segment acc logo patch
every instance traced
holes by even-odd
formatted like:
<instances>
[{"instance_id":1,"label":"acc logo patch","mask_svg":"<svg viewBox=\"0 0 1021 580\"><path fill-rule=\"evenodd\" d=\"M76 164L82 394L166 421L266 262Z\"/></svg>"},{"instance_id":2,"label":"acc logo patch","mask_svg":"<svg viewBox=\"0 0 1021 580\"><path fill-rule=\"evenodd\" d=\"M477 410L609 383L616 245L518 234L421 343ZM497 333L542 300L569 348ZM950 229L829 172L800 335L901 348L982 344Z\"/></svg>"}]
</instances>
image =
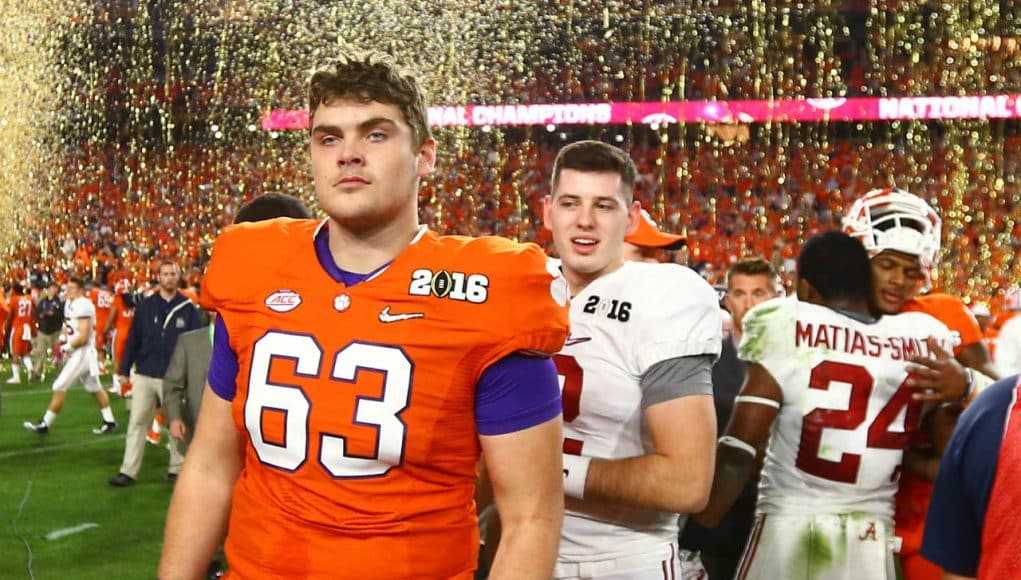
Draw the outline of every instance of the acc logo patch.
<instances>
[{"instance_id":1,"label":"acc logo patch","mask_svg":"<svg viewBox=\"0 0 1021 580\"><path fill-rule=\"evenodd\" d=\"M286 289L281 289L271 294L264 300L267 307L275 312L282 313L288 312L297 308L302 302L300 295L296 292Z\"/></svg>"},{"instance_id":2,"label":"acc logo patch","mask_svg":"<svg viewBox=\"0 0 1021 580\"><path fill-rule=\"evenodd\" d=\"M428 296L433 295L439 298L446 298L473 303L484 303L488 298L489 277L481 274L468 274L461 272L449 272L445 270L434 272L428 269L417 269L412 274L412 278L409 288L409 294L415 296Z\"/></svg>"}]
</instances>

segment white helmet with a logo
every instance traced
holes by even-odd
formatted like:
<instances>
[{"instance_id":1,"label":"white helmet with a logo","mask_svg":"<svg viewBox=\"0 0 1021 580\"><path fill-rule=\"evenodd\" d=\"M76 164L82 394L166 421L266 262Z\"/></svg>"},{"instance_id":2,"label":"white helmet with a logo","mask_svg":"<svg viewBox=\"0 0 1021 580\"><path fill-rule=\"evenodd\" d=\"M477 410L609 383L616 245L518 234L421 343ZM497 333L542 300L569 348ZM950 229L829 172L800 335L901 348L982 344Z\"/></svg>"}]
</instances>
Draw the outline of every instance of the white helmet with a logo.
<instances>
[{"instance_id":1,"label":"white helmet with a logo","mask_svg":"<svg viewBox=\"0 0 1021 580\"><path fill-rule=\"evenodd\" d=\"M869 192L854 202L843 219L842 225L845 233L860 240L872 258L887 249L918 257L922 267L927 270L934 268L941 246L941 219L929 204L917 196L900 189L876 189Z\"/></svg>"}]
</instances>

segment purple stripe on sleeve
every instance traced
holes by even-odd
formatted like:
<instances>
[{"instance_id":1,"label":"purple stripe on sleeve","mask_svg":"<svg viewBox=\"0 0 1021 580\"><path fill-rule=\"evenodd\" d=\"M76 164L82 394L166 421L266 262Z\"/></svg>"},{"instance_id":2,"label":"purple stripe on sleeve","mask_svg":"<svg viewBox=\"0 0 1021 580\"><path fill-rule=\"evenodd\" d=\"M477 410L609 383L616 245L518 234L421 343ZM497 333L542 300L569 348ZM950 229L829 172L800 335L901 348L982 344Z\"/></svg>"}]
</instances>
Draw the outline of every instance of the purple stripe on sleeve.
<instances>
[{"instance_id":1,"label":"purple stripe on sleeve","mask_svg":"<svg viewBox=\"0 0 1021 580\"><path fill-rule=\"evenodd\" d=\"M495 363L485 370L476 387L476 401L475 406L477 430L482 435L498 435L523 430L545 422L561 414L562 408L560 389L555 365L551 359L512 354Z\"/></svg>"},{"instance_id":2,"label":"purple stripe on sleeve","mask_svg":"<svg viewBox=\"0 0 1021 580\"><path fill-rule=\"evenodd\" d=\"M215 326L213 340L213 353L208 373L208 382L212 391L225 400L232 401L236 394L236 382L239 371L239 364L237 356L230 346L228 332L222 317L218 315L215 320Z\"/></svg>"}]
</instances>

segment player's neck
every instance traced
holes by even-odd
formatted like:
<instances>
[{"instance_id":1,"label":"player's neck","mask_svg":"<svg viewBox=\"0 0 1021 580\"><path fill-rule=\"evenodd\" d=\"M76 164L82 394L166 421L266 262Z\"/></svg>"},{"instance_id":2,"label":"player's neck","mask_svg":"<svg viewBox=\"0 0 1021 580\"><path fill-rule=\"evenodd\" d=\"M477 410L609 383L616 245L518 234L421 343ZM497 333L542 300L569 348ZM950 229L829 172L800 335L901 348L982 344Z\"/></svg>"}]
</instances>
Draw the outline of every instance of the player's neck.
<instances>
[{"instance_id":1,"label":"player's neck","mask_svg":"<svg viewBox=\"0 0 1021 580\"><path fill-rule=\"evenodd\" d=\"M162 288L161 287L159 292L161 296L165 301L169 301L173 299L176 295L178 291L174 290L168 291Z\"/></svg>"},{"instance_id":2,"label":"player's neck","mask_svg":"<svg viewBox=\"0 0 1021 580\"><path fill-rule=\"evenodd\" d=\"M871 318L872 314L866 301L849 299L837 299L833 300L827 300L822 303L830 309L839 310L851 313L859 314L865 317Z\"/></svg>"},{"instance_id":3,"label":"player's neck","mask_svg":"<svg viewBox=\"0 0 1021 580\"><path fill-rule=\"evenodd\" d=\"M623 258L618 261L613 262L602 270L595 272L587 273L577 271L565 266L561 268L565 279L568 283L571 295L575 296L582 292L588 285L598 279L614 272L623 266L625 261Z\"/></svg>"},{"instance_id":4,"label":"player's neck","mask_svg":"<svg viewBox=\"0 0 1021 580\"><path fill-rule=\"evenodd\" d=\"M416 215L413 220L396 220L377 228L355 231L340 225L331 219L328 225L328 237L330 253L336 266L348 272L357 273L366 273L371 272L392 261L408 246L417 234L419 226Z\"/></svg>"}]
</instances>

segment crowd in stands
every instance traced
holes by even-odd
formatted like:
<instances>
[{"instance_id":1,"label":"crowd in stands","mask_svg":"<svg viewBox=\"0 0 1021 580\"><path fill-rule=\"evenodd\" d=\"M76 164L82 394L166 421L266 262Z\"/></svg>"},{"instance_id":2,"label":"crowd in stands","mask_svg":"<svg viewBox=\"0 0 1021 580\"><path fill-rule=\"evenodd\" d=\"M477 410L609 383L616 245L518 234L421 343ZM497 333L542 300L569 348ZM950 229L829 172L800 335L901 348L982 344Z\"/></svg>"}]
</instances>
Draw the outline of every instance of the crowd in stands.
<instances>
[{"instance_id":1,"label":"crowd in stands","mask_svg":"<svg viewBox=\"0 0 1021 580\"><path fill-rule=\"evenodd\" d=\"M1017 223L1019 188L1014 176L1021 167L1021 137L1007 137L998 152L983 147L937 146L922 148L874 146L870 140L836 139L820 143L771 142L763 138L728 144L668 139L663 146L652 132L625 142L640 170L636 196L666 229L687 234L691 266L719 273L743 255L764 255L782 267L803 240L817 231L835 228L849 200L873 188L899 186L932 200L944 217L944 263L949 264L938 286L977 299L996 298L975 293L1009 287L1019 268L1015 255L1021 241L1021 224ZM278 190L312 200L310 180L304 173L301 147L280 143L277 151L237 148L214 150L181 146L171 153L122 152L113 148L81 151L67 160L63 196L51 213L24 236L8 262L7 283L29 279L36 287L51 276L60 281L75 273L112 286L120 277L132 277L137 284L150 279L161 257L178 259L191 283L200 276L213 240L241 203L262 191ZM423 221L441 232L502 235L549 245L541 226L541 200L545 193L558 137L539 130L510 132L500 140L471 141L445 154L435 175L423 190L420 206ZM1001 155L994 167L989 156Z\"/></svg>"},{"instance_id":2,"label":"crowd in stands","mask_svg":"<svg viewBox=\"0 0 1021 580\"><path fill-rule=\"evenodd\" d=\"M965 296L988 299L1021 275L1015 256L1021 240L1017 202L1021 144L1016 122L763 125L742 128L740 141L728 142L710 126L581 128L549 133L543 127L482 133L474 129L445 140L440 166L422 192L421 219L440 232L502 235L549 245L538 219L554 153L567 138L595 137L618 143L630 152L640 168L637 197L666 228L688 235L690 263L711 277L743 255L759 254L787 267L800 242L819 230L836 227L848 200L874 188L898 186L931 200L944 217L944 268L938 285ZM206 115L213 102L233 110L300 106L303 68L273 73L280 90L272 103L256 103L253 88L266 80L238 72L212 55L235 34L277 30L290 17L253 10L232 18L220 12L158 10L150 24L131 2L98 3L87 32L91 58L105 58L105 123L114 125L106 145L73 145L58 164L60 182L50 212L23 230L20 243L5 257L6 281L58 279L77 273L112 286L117 276L147 280L163 255L179 259L192 282L200 276L215 235L242 202L270 189L312 199L304 141L298 135L269 139L253 127L219 137ZM1021 16L1017 9L954 16L954 27L945 26L951 16L924 6L883 6L861 0L838 3L836 9L792 11L750 3L716 0L697 10L658 1L611 14L582 8L568 15L560 5L548 17L571 16L572 27L521 32L508 23L510 36L532 33L536 42L521 48L540 62L510 75L511 55L496 51L468 98L489 102L568 102L614 100L783 98L803 96L930 95L952 91L1010 92L1021 83L1021 65L1004 43L965 47L947 35L980 27L994 38L1011 30ZM123 47L140 27L151 25L160 67L124 61ZM162 103L177 126L161 127L151 103ZM175 53L178 39L173 34L187 34L190 49Z\"/></svg>"}]
</instances>

